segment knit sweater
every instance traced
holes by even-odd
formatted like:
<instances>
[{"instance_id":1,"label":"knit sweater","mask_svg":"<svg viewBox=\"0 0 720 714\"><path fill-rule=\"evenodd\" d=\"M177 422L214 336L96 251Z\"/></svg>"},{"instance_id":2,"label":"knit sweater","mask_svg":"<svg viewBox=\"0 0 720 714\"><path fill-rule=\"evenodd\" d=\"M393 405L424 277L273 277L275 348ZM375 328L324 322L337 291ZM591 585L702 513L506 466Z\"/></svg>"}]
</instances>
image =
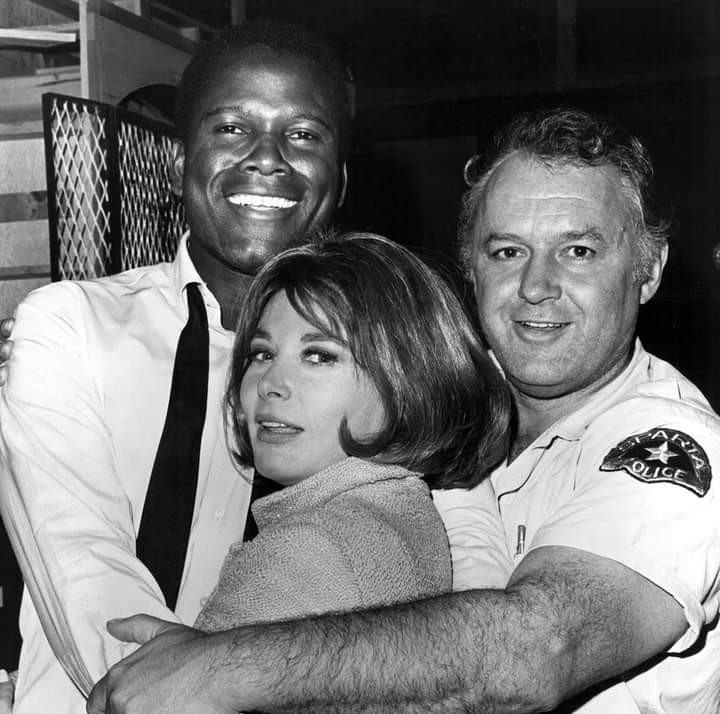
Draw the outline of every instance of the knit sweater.
<instances>
[{"instance_id":1,"label":"knit sweater","mask_svg":"<svg viewBox=\"0 0 720 714\"><path fill-rule=\"evenodd\" d=\"M221 569L219 581L194 625L203 630L216 631L244 624L384 605L442 593L451 590L451 564L448 539L427 487L417 474L398 466L379 464L350 457L296 484L256 501L252 508L259 534L251 541L232 545Z\"/></svg>"}]
</instances>

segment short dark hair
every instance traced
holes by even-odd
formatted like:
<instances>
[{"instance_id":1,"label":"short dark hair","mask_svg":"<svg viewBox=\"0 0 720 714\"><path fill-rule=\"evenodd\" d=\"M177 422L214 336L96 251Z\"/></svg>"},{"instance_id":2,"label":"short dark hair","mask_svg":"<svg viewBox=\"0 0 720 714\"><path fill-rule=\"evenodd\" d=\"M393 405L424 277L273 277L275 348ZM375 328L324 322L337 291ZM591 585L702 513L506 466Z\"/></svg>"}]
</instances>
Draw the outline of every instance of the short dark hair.
<instances>
[{"instance_id":1,"label":"short dark hair","mask_svg":"<svg viewBox=\"0 0 720 714\"><path fill-rule=\"evenodd\" d=\"M503 378L490 359L459 300L447 283L410 251L380 236L350 232L283 252L268 262L256 277L243 304L236 338L227 393L227 414L235 437L235 456L242 465L252 465L252 452L245 418L240 407L240 386L249 363L250 344L264 309L273 296L284 291L292 307L309 323L346 341L356 363L374 383L384 406L385 422L379 433L364 441L354 440L345 421L340 425L340 443L348 455L401 465L414 471L435 476L435 487L475 486L506 453L510 414L510 397Z\"/></svg>"},{"instance_id":2,"label":"short dark hair","mask_svg":"<svg viewBox=\"0 0 720 714\"><path fill-rule=\"evenodd\" d=\"M469 271L473 244L474 228L487 185L495 169L511 154L518 153L553 166L571 165L595 167L612 166L621 174L629 207L636 223L637 250L634 271L636 280L643 280L648 277L650 267L668 241L668 223L655 213L652 203L653 164L642 142L612 119L600 117L574 108L556 108L525 113L512 120L508 126L495 134L488 155L470 158L465 168L465 178L470 187L464 196L459 224L461 260Z\"/></svg>"},{"instance_id":3,"label":"short dark hair","mask_svg":"<svg viewBox=\"0 0 720 714\"><path fill-rule=\"evenodd\" d=\"M280 55L288 55L306 60L316 66L326 76L338 124L339 136L339 154L341 161L347 157L351 141L351 106L347 72L337 53L326 41L317 34L298 24L274 18L258 18L223 30L201 43L183 73L177 88L175 104L175 128L178 136L185 144L190 138L194 108L212 79L213 73L219 63L253 48L263 48Z\"/></svg>"}]
</instances>

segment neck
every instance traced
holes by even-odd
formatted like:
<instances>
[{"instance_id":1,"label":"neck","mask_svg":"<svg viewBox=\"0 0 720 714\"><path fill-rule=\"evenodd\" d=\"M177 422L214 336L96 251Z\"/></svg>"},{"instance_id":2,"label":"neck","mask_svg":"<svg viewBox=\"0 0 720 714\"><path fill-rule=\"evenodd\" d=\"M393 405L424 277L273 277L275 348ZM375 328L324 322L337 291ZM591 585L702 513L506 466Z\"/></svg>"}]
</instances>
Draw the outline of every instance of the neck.
<instances>
[{"instance_id":1,"label":"neck","mask_svg":"<svg viewBox=\"0 0 720 714\"><path fill-rule=\"evenodd\" d=\"M226 329L235 331L241 307L254 276L246 274L219 261L205 251L201 249L191 239L188 243L188 250L194 266L220 305L222 326Z\"/></svg>"},{"instance_id":2,"label":"neck","mask_svg":"<svg viewBox=\"0 0 720 714\"><path fill-rule=\"evenodd\" d=\"M537 396L529 393L516 385L509 385L514 398L517 412L517 430L509 449L509 461L513 460L538 437L554 424L581 408L589 398L621 373L630 362L631 353L625 359L620 361L610 369L599 379L587 386L558 396Z\"/></svg>"}]
</instances>

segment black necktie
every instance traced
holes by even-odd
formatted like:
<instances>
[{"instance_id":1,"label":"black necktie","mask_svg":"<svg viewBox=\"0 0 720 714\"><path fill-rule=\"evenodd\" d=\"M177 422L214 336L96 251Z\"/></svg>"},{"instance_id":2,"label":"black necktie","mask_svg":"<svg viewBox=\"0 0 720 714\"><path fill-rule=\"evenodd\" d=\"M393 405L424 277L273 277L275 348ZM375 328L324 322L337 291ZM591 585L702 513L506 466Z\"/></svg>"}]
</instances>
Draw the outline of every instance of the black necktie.
<instances>
[{"instance_id":1,"label":"black necktie","mask_svg":"<svg viewBox=\"0 0 720 714\"><path fill-rule=\"evenodd\" d=\"M188 283L187 292L189 316L178 341L166 418L151 475L136 544L136 555L151 571L161 588L170 609L175 608L187 550L196 492L201 442L206 413L209 365L209 342L206 310L198 285Z\"/></svg>"}]
</instances>

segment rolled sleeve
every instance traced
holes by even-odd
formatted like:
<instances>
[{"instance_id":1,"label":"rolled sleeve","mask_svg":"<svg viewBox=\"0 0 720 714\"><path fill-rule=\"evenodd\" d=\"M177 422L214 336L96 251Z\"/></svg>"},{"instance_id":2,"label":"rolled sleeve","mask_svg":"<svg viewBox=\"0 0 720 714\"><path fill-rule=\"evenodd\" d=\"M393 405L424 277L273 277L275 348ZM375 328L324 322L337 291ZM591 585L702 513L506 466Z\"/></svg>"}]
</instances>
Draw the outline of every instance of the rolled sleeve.
<instances>
[{"instance_id":1,"label":"rolled sleeve","mask_svg":"<svg viewBox=\"0 0 720 714\"><path fill-rule=\"evenodd\" d=\"M678 483L644 482L622 469L610 471L600 469L604 456L625 437L646 431L642 426L633 427L626 418L623 435L617 438L618 426L611 428L608 421L595 425L583 444L576 470L576 484L572 494L538 530L533 538L530 549L548 545L562 545L581 549L616 561L637 572L673 596L683 609L689 628L669 651L676 652L684 651L696 641L703 626L713 621L718 611L717 587L720 570L720 495L718 484L712 484L703 497ZM701 421L677 417L659 424L651 421L653 425L689 435L706 453L712 470L717 466L720 453L720 433Z\"/></svg>"}]
</instances>

